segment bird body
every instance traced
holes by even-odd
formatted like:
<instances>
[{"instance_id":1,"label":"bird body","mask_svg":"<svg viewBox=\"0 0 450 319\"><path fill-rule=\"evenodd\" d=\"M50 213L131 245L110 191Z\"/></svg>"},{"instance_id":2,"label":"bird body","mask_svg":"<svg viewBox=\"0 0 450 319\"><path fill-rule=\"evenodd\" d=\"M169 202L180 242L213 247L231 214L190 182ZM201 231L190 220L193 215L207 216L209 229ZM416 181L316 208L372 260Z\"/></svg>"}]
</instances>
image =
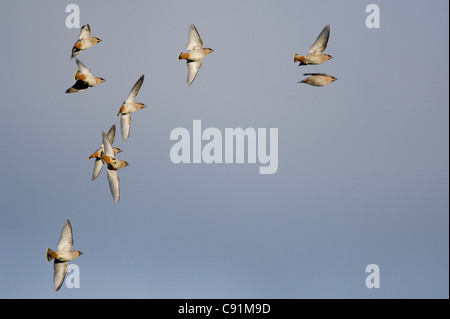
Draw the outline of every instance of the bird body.
<instances>
[{"instance_id":1,"label":"bird body","mask_svg":"<svg viewBox=\"0 0 450 319\"><path fill-rule=\"evenodd\" d=\"M207 55L213 51L212 49L206 48L204 48L199 49L195 49L188 52L183 53L181 52L179 56L179 60L182 59L184 59L190 61L197 61L201 60Z\"/></svg>"},{"instance_id":2,"label":"bird body","mask_svg":"<svg viewBox=\"0 0 450 319\"><path fill-rule=\"evenodd\" d=\"M116 158L113 156L108 156L103 154L101 157L105 162L109 170L118 170L123 167L127 166L128 164L126 161L120 160Z\"/></svg>"},{"instance_id":3,"label":"bird body","mask_svg":"<svg viewBox=\"0 0 450 319\"><path fill-rule=\"evenodd\" d=\"M77 251L54 251L49 248L47 248L47 260L48 262L54 259L61 262L65 262L70 261L78 257L81 253Z\"/></svg>"},{"instance_id":4,"label":"bird body","mask_svg":"<svg viewBox=\"0 0 450 319\"><path fill-rule=\"evenodd\" d=\"M300 65L310 65L308 64L316 65L325 62L331 58L332 58L330 55L326 54L309 54L305 56L301 56L296 54L295 56L294 54L294 63L296 62L300 62L299 66Z\"/></svg>"},{"instance_id":5,"label":"bird body","mask_svg":"<svg viewBox=\"0 0 450 319\"><path fill-rule=\"evenodd\" d=\"M145 107L146 107L146 105L142 103L136 102L130 101L132 102L124 102L124 103L120 108L118 113L117 116L120 114L128 114L136 112L136 111Z\"/></svg>"},{"instance_id":6,"label":"bird body","mask_svg":"<svg viewBox=\"0 0 450 319\"><path fill-rule=\"evenodd\" d=\"M304 76L309 76L308 78L298 82L296 83L305 83L314 86L325 86L338 79L336 77L328 75L324 73L305 73Z\"/></svg>"}]
</instances>

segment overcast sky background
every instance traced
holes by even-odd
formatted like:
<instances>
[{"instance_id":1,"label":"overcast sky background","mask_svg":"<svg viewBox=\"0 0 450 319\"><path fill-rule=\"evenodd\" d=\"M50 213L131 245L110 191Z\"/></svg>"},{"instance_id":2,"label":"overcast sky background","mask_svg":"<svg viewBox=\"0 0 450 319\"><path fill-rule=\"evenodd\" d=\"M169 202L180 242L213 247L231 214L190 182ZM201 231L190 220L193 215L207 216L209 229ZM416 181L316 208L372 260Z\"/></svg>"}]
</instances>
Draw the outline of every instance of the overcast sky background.
<instances>
[{"instance_id":1,"label":"overcast sky background","mask_svg":"<svg viewBox=\"0 0 450 319\"><path fill-rule=\"evenodd\" d=\"M308 1L248 1L75 1L1 1L0 20L2 42L0 83L1 87L0 244L0 298L449 298L449 1ZM203 128L278 128L279 168L275 175L259 175L259 164L173 164L170 159L170 131L183 126L191 132L194 119L201 119ZM72 2L79 6L81 26L89 22L93 35L103 41L77 56L94 73L107 81L76 95L63 93L74 83L75 60L70 60L71 49L81 30L67 28L65 7ZM66 218L72 222L75 242L73 248L85 253L73 262L80 268L80 288L53 290L53 265L44 259L47 246L55 250ZM113 203L104 168L96 181L90 181L94 162L87 157L101 144L101 130L106 132L114 123L118 126L115 145L124 151L117 156L131 164L119 171L121 195L119 204ZM206 47L212 48L192 86L186 87L186 61L177 61L178 52L186 50L189 24L195 23ZM142 73L146 78L136 100L150 106L132 115L130 139L123 143L115 114ZM322 65L299 67L291 61L294 53L306 53L326 23L332 27L327 53L335 57ZM338 81L321 88L296 83L308 72L322 72L338 77ZM365 7L373 2L380 6L380 29L367 29ZM380 289L366 289L366 265L377 264L380 269Z\"/></svg>"}]
</instances>

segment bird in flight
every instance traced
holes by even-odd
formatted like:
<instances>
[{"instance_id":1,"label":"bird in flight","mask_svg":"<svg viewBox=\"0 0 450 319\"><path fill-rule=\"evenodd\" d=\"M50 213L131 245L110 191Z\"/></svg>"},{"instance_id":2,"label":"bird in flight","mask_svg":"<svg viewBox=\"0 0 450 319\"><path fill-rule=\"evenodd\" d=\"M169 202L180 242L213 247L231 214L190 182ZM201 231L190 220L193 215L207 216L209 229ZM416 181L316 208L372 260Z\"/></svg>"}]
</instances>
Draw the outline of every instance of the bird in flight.
<instances>
[{"instance_id":1,"label":"bird in flight","mask_svg":"<svg viewBox=\"0 0 450 319\"><path fill-rule=\"evenodd\" d=\"M54 288L57 292L60 289L64 281L67 272L68 262L73 260L82 254L82 252L76 250L72 251L73 241L72 227L70 221L66 220L62 230L60 239L57 245L57 251L54 251L47 247L46 256L47 262L54 260L54 274L53 278L54 284Z\"/></svg>"},{"instance_id":2,"label":"bird in flight","mask_svg":"<svg viewBox=\"0 0 450 319\"><path fill-rule=\"evenodd\" d=\"M187 78L187 85L190 86L196 77L202 64L202 59L207 55L215 50L208 48L203 48L203 42L195 26L192 23L189 28L187 48L188 52L180 52L178 56L178 60L182 59L187 60L188 73Z\"/></svg>"}]
</instances>

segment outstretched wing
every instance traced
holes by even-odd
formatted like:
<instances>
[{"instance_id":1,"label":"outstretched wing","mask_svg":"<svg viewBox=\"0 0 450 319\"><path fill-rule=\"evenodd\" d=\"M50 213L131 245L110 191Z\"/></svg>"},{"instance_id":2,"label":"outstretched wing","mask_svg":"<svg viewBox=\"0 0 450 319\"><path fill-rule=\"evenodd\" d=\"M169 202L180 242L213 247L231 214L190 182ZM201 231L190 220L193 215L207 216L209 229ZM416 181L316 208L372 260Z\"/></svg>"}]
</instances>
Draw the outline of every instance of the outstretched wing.
<instances>
[{"instance_id":1,"label":"outstretched wing","mask_svg":"<svg viewBox=\"0 0 450 319\"><path fill-rule=\"evenodd\" d=\"M132 102L137 95L141 87L144 80L144 75L142 75L135 84L130 92L128 97L126 101L127 102Z\"/></svg>"},{"instance_id":2,"label":"outstretched wing","mask_svg":"<svg viewBox=\"0 0 450 319\"><path fill-rule=\"evenodd\" d=\"M188 69L187 80L187 85L189 86L193 82L197 75L202 64L201 60L196 60L198 61L188 61L187 64Z\"/></svg>"},{"instance_id":3,"label":"outstretched wing","mask_svg":"<svg viewBox=\"0 0 450 319\"><path fill-rule=\"evenodd\" d=\"M108 137L112 145L114 143L114 139L116 130L116 128L115 124L113 124L107 134Z\"/></svg>"},{"instance_id":4,"label":"outstretched wing","mask_svg":"<svg viewBox=\"0 0 450 319\"><path fill-rule=\"evenodd\" d=\"M92 177L92 181L94 181L98 176L102 169L103 165L104 164L102 159L100 159L96 158L95 161L93 171Z\"/></svg>"},{"instance_id":5,"label":"outstretched wing","mask_svg":"<svg viewBox=\"0 0 450 319\"><path fill-rule=\"evenodd\" d=\"M114 157L114 153L111 142L108 136L103 132L102 133L102 140L104 147L104 154L111 157Z\"/></svg>"},{"instance_id":6,"label":"outstretched wing","mask_svg":"<svg viewBox=\"0 0 450 319\"><path fill-rule=\"evenodd\" d=\"M119 182L119 178L117 174L117 171L108 169L107 172L107 176L111 193L114 200L114 202L118 203L120 198Z\"/></svg>"},{"instance_id":7,"label":"outstretched wing","mask_svg":"<svg viewBox=\"0 0 450 319\"><path fill-rule=\"evenodd\" d=\"M89 24L85 24L87 25L82 26L78 39L79 40L83 39L84 38L89 38L90 36L91 31L90 28Z\"/></svg>"},{"instance_id":8,"label":"outstretched wing","mask_svg":"<svg viewBox=\"0 0 450 319\"><path fill-rule=\"evenodd\" d=\"M121 130L123 141L127 141L129 136L130 131L130 127L131 117L129 113L125 114L122 114L121 117Z\"/></svg>"},{"instance_id":9,"label":"outstretched wing","mask_svg":"<svg viewBox=\"0 0 450 319\"><path fill-rule=\"evenodd\" d=\"M309 51L312 54L322 54L322 52L326 49L328 40L329 38L330 30L330 26L326 25L321 32L314 43L311 47Z\"/></svg>"},{"instance_id":10,"label":"outstretched wing","mask_svg":"<svg viewBox=\"0 0 450 319\"><path fill-rule=\"evenodd\" d=\"M54 282L54 288L57 292L60 289L64 281L67 272L68 262L63 262L56 260L54 262L54 274L53 278Z\"/></svg>"},{"instance_id":11,"label":"outstretched wing","mask_svg":"<svg viewBox=\"0 0 450 319\"><path fill-rule=\"evenodd\" d=\"M187 50L201 49L203 45L203 43L198 32L196 28L192 23L189 28Z\"/></svg>"},{"instance_id":12,"label":"outstretched wing","mask_svg":"<svg viewBox=\"0 0 450 319\"><path fill-rule=\"evenodd\" d=\"M91 72L80 60L76 59L76 62L79 69L81 73L85 75L93 77L91 76L93 76Z\"/></svg>"},{"instance_id":13,"label":"outstretched wing","mask_svg":"<svg viewBox=\"0 0 450 319\"><path fill-rule=\"evenodd\" d=\"M77 80L75 84L64 92L67 93L73 93L80 92L84 91L89 87L88 84L81 80Z\"/></svg>"},{"instance_id":14,"label":"outstretched wing","mask_svg":"<svg viewBox=\"0 0 450 319\"><path fill-rule=\"evenodd\" d=\"M73 242L73 237L71 224L69 220L66 220L62 230L60 239L57 245L57 249L60 251L68 251L72 248Z\"/></svg>"}]
</instances>

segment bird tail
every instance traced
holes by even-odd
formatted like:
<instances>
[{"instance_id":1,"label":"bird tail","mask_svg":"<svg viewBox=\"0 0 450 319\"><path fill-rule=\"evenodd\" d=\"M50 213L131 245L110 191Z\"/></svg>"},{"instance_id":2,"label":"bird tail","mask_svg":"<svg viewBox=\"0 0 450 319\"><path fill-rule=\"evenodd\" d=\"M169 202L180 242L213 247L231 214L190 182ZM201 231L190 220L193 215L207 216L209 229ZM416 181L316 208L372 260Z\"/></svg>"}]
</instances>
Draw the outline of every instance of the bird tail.
<instances>
[{"instance_id":1,"label":"bird tail","mask_svg":"<svg viewBox=\"0 0 450 319\"><path fill-rule=\"evenodd\" d=\"M56 252L55 252L49 248L47 248L46 252L46 256L47 262L51 261L51 260L56 258L57 255Z\"/></svg>"},{"instance_id":2,"label":"bird tail","mask_svg":"<svg viewBox=\"0 0 450 319\"><path fill-rule=\"evenodd\" d=\"M306 63L305 62L305 57L297 54L294 54L293 61L295 63L300 61L299 66L308 64Z\"/></svg>"}]
</instances>

